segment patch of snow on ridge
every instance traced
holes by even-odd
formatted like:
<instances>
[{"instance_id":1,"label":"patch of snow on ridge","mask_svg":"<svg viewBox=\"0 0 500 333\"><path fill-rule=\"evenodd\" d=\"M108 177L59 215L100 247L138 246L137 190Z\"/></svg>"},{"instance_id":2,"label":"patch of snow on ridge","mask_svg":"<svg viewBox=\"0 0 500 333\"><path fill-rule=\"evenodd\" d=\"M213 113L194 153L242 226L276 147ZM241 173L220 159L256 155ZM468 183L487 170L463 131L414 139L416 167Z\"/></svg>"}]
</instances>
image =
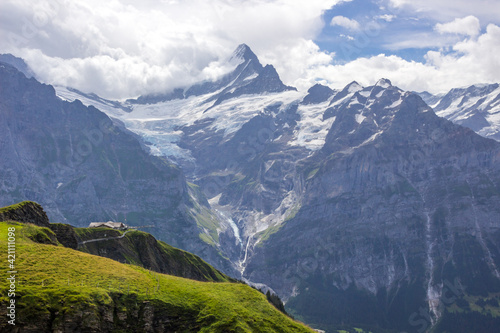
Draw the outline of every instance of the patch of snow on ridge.
<instances>
[{"instance_id":1,"label":"patch of snow on ridge","mask_svg":"<svg viewBox=\"0 0 500 333\"><path fill-rule=\"evenodd\" d=\"M286 91L279 93L273 93L258 95L244 95L233 99L227 100L213 108L209 109L203 114L204 118L211 118L215 119L210 129L223 130L226 137L238 131L244 124L264 110L270 105L281 103L284 107L302 98L304 94L296 91Z\"/></svg>"},{"instance_id":2,"label":"patch of snow on ridge","mask_svg":"<svg viewBox=\"0 0 500 333\"><path fill-rule=\"evenodd\" d=\"M489 92L482 93L470 92L466 89L456 89L447 94L447 98L452 98L448 106L438 108L443 99L438 100L435 107L439 109L435 113L439 116L460 124L466 124L470 118L472 124L477 123L478 127L475 129L477 133L484 137L492 138L500 142L500 87L496 87L495 89ZM488 85L475 85L473 87L485 87ZM486 122L476 122L483 117ZM478 120L473 120L476 115Z\"/></svg>"},{"instance_id":3,"label":"patch of snow on ridge","mask_svg":"<svg viewBox=\"0 0 500 333\"><path fill-rule=\"evenodd\" d=\"M288 144L292 146L302 146L313 151L321 149L324 145L327 134L332 125L335 121L336 117L330 117L329 119L323 120L323 115L329 104L329 100L320 104L300 105L299 106L297 111L300 116L300 119L297 123L297 129L294 133L294 140L290 141Z\"/></svg>"},{"instance_id":4,"label":"patch of snow on ridge","mask_svg":"<svg viewBox=\"0 0 500 333\"><path fill-rule=\"evenodd\" d=\"M363 87L356 82L355 82L351 84L350 84L348 89L348 93L354 93L359 91L363 89Z\"/></svg>"},{"instance_id":5,"label":"patch of snow on ridge","mask_svg":"<svg viewBox=\"0 0 500 333\"><path fill-rule=\"evenodd\" d=\"M356 122L359 124L361 124L364 120L365 118L366 120L366 117L360 113L361 114L356 114L355 117Z\"/></svg>"},{"instance_id":6,"label":"patch of snow on ridge","mask_svg":"<svg viewBox=\"0 0 500 333\"><path fill-rule=\"evenodd\" d=\"M401 106L401 104L403 100L401 96L399 99L394 102L390 105L384 108L389 109L390 109L398 107L400 104Z\"/></svg>"},{"instance_id":7,"label":"patch of snow on ridge","mask_svg":"<svg viewBox=\"0 0 500 333\"><path fill-rule=\"evenodd\" d=\"M375 86L377 86L385 89L390 87L391 86L391 82L389 80L385 79L380 79L376 84Z\"/></svg>"},{"instance_id":8,"label":"patch of snow on ridge","mask_svg":"<svg viewBox=\"0 0 500 333\"><path fill-rule=\"evenodd\" d=\"M257 77L258 77L258 73L255 73L245 78L244 81L251 80Z\"/></svg>"},{"instance_id":9,"label":"patch of snow on ridge","mask_svg":"<svg viewBox=\"0 0 500 333\"><path fill-rule=\"evenodd\" d=\"M93 106L106 114L111 117L118 118L126 112L119 108L107 103L104 101L100 101L93 99L87 97L80 94L73 90L63 86L59 86L53 85L57 96L61 99L70 102L72 102L76 100L80 100L85 106Z\"/></svg>"},{"instance_id":10,"label":"patch of snow on ridge","mask_svg":"<svg viewBox=\"0 0 500 333\"><path fill-rule=\"evenodd\" d=\"M371 90L362 90L364 91L359 91L359 94L364 97L369 97L371 93Z\"/></svg>"}]
</instances>

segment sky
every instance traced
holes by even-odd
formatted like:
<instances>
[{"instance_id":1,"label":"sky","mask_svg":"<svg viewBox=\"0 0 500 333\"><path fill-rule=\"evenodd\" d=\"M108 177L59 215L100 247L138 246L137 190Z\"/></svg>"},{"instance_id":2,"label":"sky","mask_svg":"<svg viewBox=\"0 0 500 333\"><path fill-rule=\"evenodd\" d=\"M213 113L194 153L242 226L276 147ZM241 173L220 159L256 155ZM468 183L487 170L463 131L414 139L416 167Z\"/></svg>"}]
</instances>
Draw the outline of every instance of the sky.
<instances>
[{"instance_id":1,"label":"sky","mask_svg":"<svg viewBox=\"0 0 500 333\"><path fill-rule=\"evenodd\" d=\"M126 99L144 94L165 92L201 81L214 79L230 70L227 60L238 45L244 43L251 47L263 64L273 64L284 83L305 90L318 82L339 90L354 80L366 87L381 78L387 78L402 89L443 93L452 88L475 84L500 82L500 0L211 0L37 0L1 0L0 5L0 53L11 53L25 60L40 80L46 83L68 86L112 99Z\"/></svg>"}]
</instances>

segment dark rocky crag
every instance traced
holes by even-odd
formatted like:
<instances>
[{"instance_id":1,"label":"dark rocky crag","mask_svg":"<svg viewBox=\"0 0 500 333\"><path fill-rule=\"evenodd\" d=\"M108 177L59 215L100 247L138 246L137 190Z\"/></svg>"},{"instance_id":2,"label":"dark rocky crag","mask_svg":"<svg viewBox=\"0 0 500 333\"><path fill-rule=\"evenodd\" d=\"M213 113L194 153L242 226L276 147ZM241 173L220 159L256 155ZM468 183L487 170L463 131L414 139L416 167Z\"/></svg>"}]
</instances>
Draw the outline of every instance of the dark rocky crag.
<instances>
[{"instance_id":1,"label":"dark rocky crag","mask_svg":"<svg viewBox=\"0 0 500 333\"><path fill-rule=\"evenodd\" d=\"M0 208L0 221L15 221L34 224L38 226L46 227L50 227L49 219L46 214L42 207L38 204L34 202L25 201L18 204L11 206Z\"/></svg>"},{"instance_id":2,"label":"dark rocky crag","mask_svg":"<svg viewBox=\"0 0 500 333\"><path fill-rule=\"evenodd\" d=\"M22 329L18 330L10 325L4 328L5 332L21 332L25 333L56 332L115 332L119 331L128 332L148 332L152 333L169 332L198 332L202 327L197 321L197 311L190 312L183 308L158 300L144 301L133 294L127 295L116 293L110 293L108 303L104 304L97 299L93 300L97 305L94 309L84 303L73 304L71 313L63 312L48 313L45 317L37 317L37 322L26 323L19 319ZM6 305L0 309L0 315L6 318Z\"/></svg>"}]
</instances>

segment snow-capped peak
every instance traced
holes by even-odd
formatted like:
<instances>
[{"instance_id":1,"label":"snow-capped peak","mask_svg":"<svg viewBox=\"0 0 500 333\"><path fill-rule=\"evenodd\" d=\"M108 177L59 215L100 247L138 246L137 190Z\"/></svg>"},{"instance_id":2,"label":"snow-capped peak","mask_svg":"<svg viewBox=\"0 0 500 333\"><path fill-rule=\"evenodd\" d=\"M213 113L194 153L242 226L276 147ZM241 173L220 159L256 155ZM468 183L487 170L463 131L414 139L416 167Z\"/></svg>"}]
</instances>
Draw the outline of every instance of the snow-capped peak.
<instances>
[{"instance_id":1,"label":"snow-capped peak","mask_svg":"<svg viewBox=\"0 0 500 333\"><path fill-rule=\"evenodd\" d=\"M393 85L389 79L381 78L383 79L378 80L376 84L374 85L380 87L386 89L384 88L388 88Z\"/></svg>"},{"instance_id":2,"label":"snow-capped peak","mask_svg":"<svg viewBox=\"0 0 500 333\"><path fill-rule=\"evenodd\" d=\"M364 88L355 81L353 81L344 88L344 90L347 89L347 92L350 93L354 93L363 89Z\"/></svg>"},{"instance_id":3,"label":"snow-capped peak","mask_svg":"<svg viewBox=\"0 0 500 333\"><path fill-rule=\"evenodd\" d=\"M254 52L252 51L248 45L244 44L240 44L233 53L229 61L231 62L235 62L237 61L241 63L241 62L245 62L250 60L254 60L258 62L258 59Z\"/></svg>"}]
</instances>

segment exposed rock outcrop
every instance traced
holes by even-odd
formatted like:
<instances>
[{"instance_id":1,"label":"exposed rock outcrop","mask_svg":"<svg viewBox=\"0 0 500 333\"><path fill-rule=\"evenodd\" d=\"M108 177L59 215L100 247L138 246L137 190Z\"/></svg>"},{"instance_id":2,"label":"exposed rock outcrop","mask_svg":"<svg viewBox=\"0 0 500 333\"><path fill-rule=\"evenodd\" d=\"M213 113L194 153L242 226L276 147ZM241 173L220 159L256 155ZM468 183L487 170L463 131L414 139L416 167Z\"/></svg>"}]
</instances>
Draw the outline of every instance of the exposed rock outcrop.
<instances>
[{"instance_id":1,"label":"exposed rock outcrop","mask_svg":"<svg viewBox=\"0 0 500 333\"><path fill-rule=\"evenodd\" d=\"M11 220L25 223L29 223L44 227L50 227L49 219L46 214L41 205L34 202L25 201L18 204L0 209L0 221L6 221Z\"/></svg>"}]
</instances>

